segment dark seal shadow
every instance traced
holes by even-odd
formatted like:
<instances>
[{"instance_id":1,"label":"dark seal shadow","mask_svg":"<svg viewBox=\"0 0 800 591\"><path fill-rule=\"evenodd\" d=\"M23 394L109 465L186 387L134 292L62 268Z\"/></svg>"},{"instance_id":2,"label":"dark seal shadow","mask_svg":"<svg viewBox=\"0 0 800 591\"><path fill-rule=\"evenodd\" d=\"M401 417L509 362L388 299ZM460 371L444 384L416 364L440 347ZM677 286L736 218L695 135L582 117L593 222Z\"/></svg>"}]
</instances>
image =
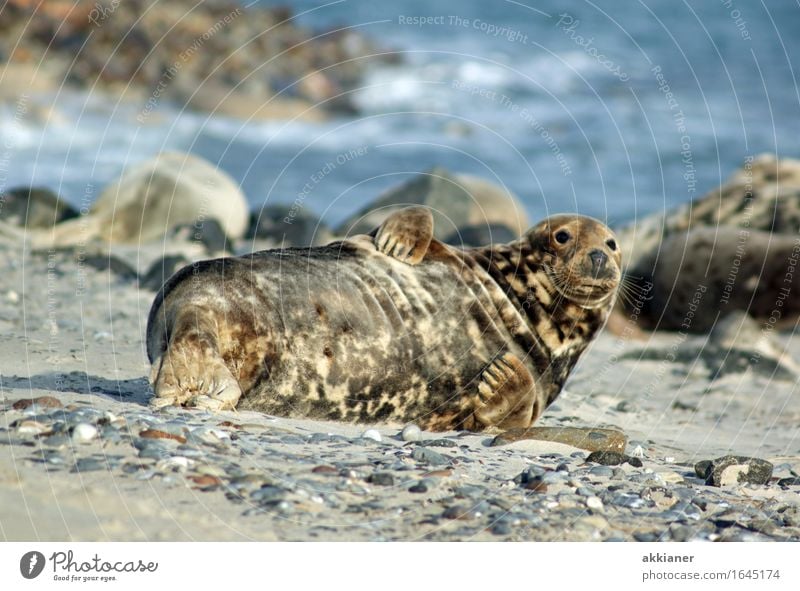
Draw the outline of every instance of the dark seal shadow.
<instances>
[{"instance_id":1,"label":"dark seal shadow","mask_svg":"<svg viewBox=\"0 0 800 591\"><path fill-rule=\"evenodd\" d=\"M146 406L152 394L148 381L145 377L130 379L112 379L88 374L84 372L75 371L66 373L58 373L54 372L35 375L29 377L19 376L0 376L0 390L45 390L55 392L105 396L116 401L131 402Z\"/></svg>"}]
</instances>

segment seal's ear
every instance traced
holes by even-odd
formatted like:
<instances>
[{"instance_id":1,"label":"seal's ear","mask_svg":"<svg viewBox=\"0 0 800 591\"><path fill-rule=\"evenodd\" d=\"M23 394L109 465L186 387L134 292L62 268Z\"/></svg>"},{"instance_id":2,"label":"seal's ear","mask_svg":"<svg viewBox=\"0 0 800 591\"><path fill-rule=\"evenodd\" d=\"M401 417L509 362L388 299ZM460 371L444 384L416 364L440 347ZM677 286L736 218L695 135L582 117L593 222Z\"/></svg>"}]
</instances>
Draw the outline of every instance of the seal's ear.
<instances>
[{"instance_id":1,"label":"seal's ear","mask_svg":"<svg viewBox=\"0 0 800 591\"><path fill-rule=\"evenodd\" d=\"M525 236L527 239L534 252L544 252L552 255L556 254L551 244L551 228L548 220L544 220L528 230Z\"/></svg>"}]
</instances>

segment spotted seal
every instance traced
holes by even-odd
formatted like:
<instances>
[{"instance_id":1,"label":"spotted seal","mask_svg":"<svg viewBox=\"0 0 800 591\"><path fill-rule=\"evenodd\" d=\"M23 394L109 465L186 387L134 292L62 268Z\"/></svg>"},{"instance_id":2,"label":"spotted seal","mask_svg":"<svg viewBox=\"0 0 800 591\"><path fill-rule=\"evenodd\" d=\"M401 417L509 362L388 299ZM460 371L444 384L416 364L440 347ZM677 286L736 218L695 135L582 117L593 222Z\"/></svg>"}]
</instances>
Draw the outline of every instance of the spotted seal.
<instances>
[{"instance_id":1,"label":"spotted seal","mask_svg":"<svg viewBox=\"0 0 800 591\"><path fill-rule=\"evenodd\" d=\"M615 299L620 276L620 252L612 232L598 220L574 215L557 215L540 222L515 242L461 250L433 239L433 219L429 209L417 205L394 213L369 235L360 235L321 247L268 250L244 256L203 261L185 267L166 282L153 303L148 320L147 346L156 405L184 405L217 409L234 408L256 410L274 414L356 422L412 421L429 430L529 427L556 398L575 363L605 321Z\"/></svg>"}]
</instances>

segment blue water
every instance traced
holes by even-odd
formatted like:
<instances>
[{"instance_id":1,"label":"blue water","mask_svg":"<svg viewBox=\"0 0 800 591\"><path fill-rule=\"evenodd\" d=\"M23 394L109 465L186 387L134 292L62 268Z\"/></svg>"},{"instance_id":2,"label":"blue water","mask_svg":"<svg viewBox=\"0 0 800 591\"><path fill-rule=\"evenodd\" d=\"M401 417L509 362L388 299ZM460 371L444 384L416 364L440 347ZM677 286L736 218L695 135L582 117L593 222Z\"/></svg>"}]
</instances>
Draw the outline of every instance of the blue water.
<instances>
[{"instance_id":1,"label":"blue water","mask_svg":"<svg viewBox=\"0 0 800 591\"><path fill-rule=\"evenodd\" d=\"M784 156L800 157L800 99L796 68L800 63L800 5L790 2L652 0L644 2L491 1L349 0L328 4L299 0L291 2L301 23L318 32L350 26L403 55L404 65L375 68L353 96L363 115L316 124L292 122L251 123L180 112L161 104L149 125L137 124L138 108L65 95L58 103L63 117L46 125L16 120L12 108L0 114L0 133L12 147L5 185L36 184L52 187L74 203L90 200L126 166L164 149L192 151L216 163L240 182L252 205L293 201L306 185L305 204L333 225L364 205L380 191L434 165L483 176L506 185L520 197L533 220L555 211L577 211L617 223L688 201L717 186L751 154L769 152ZM411 17L435 17L429 24L415 25Z\"/></svg>"}]
</instances>

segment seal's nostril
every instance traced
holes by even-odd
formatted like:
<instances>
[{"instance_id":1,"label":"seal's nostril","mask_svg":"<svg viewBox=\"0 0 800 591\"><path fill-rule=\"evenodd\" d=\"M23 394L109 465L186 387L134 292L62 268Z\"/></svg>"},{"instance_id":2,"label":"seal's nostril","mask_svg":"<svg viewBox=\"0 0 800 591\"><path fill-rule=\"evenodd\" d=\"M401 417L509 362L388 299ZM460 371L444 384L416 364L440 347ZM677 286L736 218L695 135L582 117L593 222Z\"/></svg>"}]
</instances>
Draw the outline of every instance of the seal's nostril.
<instances>
[{"instance_id":1,"label":"seal's nostril","mask_svg":"<svg viewBox=\"0 0 800 591\"><path fill-rule=\"evenodd\" d=\"M598 270L604 266L607 260L607 255L599 250L595 249L590 252L588 256L591 260L593 269Z\"/></svg>"}]
</instances>

